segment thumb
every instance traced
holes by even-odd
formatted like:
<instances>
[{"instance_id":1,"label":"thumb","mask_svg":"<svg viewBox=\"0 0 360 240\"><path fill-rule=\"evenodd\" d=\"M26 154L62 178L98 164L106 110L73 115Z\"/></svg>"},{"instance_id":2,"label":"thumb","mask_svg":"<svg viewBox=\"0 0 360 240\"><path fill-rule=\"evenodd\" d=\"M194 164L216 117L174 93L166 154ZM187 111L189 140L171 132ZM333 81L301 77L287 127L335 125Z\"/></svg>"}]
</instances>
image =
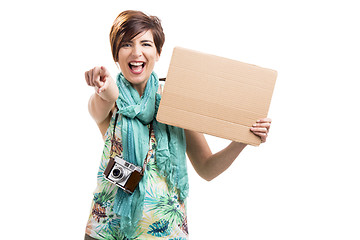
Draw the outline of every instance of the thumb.
<instances>
[{"instance_id":1,"label":"thumb","mask_svg":"<svg viewBox=\"0 0 360 240\"><path fill-rule=\"evenodd\" d=\"M100 93L106 90L108 87L110 83L111 82L107 80L103 82L102 83L101 81L102 85L103 86L99 87L98 92Z\"/></svg>"}]
</instances>

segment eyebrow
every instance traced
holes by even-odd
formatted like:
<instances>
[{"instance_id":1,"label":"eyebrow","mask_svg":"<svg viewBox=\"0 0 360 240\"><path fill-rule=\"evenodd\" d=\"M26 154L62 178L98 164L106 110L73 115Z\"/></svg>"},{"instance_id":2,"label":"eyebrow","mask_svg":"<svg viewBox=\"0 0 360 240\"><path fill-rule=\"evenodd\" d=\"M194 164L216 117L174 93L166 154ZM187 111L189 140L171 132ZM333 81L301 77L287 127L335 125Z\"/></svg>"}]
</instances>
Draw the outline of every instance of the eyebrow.
<instances>
[{"instance_id":1,"label":"eyebrow","mask_svg":"<svg viewBox=\"0 0 360 240\"><path fill-rule=\"evenodd\" d=\"M146 42L155 43L153 41L149 40L142 40L139 42L143 43ZM132 41L134 40L131 40L127 42L131 43L134 42Z\"/></svg>"},{"instance_id":2,"label":"eyebrow","mask_svg":"<svg viewBox=\"0 0 360 240\"><path fill-rule=\"evenodd\" d=\"M148 42L153 43L153 41L149 40L142 40L141 43Z\"/></svg>"}]
</instances>

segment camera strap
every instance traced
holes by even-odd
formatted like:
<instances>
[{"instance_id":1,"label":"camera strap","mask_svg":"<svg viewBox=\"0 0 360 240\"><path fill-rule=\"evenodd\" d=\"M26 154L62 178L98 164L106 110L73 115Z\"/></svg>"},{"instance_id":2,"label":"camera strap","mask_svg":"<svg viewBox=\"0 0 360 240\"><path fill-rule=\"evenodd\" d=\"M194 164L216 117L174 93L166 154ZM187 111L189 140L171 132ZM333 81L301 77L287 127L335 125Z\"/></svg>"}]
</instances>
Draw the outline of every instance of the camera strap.
<instances>
[{"instance_id":1,"label":"camera strap","mask_svg":"<svg viewBox=\"0 0 360 240\"><path fill-rule=\"evenodd\" d=\"M116 127L119 115L119 113L116 113L114 123L113 132L111 142L110 154L110 158L114 158L116 155L116 153L114 151L114 144L116 144ZM141 169L141 174L142 176L144 172L148 163L149 157L149 152L148 152L145 158L142 170ZM149 150L153 149L152 148L151 140L151 136L153 128L152 122L151 124L150 122L149 131Z\"/></svg>"},{"instance_id":2,"label":"camera strap","mask_svg":"<svg viewBox=\"0 0 360 240\"><path fill-rule=\"evenodd\" d=\"M145 158L142 170L141 171L142 175L143 174L146 168L146 164L147 165L150 158L149 153L150 155L150 151L152 148L151 140L151 136L153 128L152 122L151 124L150 122L149 131L149 150Z\"/></svg>"}]
</instances>

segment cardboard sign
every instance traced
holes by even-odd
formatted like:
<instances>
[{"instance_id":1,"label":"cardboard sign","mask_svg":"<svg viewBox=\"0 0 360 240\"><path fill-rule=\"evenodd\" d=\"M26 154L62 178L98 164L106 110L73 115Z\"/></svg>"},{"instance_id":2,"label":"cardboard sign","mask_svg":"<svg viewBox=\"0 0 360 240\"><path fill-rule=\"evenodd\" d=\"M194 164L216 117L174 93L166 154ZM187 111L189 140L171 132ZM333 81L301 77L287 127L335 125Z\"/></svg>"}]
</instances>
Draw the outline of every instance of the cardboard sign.
<instances>
[{"instance_id":1,"label":"cardboard sign","mask_svg":"<svg viewBox=\"0 0 360 240\"><path fill-rule=\"evenodd\" d=\"M231 140L256 146L261 143L260 138L253 134L250 129L256 120L267 117L269 107L277 75L276 71L245 63L212 55L177 47L174 49L157 117L158 121L163 123Z\"/></svg>"}]
</instances>

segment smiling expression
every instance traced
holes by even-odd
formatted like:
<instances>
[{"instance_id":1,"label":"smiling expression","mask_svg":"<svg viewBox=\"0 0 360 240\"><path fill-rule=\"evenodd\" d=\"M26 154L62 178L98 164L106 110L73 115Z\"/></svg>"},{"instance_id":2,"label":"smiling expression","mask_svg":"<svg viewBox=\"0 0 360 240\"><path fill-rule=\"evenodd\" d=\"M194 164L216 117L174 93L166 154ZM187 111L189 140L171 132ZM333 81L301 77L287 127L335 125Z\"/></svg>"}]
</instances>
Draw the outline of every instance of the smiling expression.
<instances>
[{"instance_id":1,"label":"smiling expression","mask_svg":"<svg viewBox=\"0 0 360 240\"><path fill-rule=\"evenodd\" d=\"M153 70L155 63L159 60L159 55L157 52L156 47L154 43L152 31L148 30L139 34L128 42L122 43L119 50L118 58L118 62L120 66L122 72L125 77L139 93L140 97L144 91L147 82Z\"/></svg>"}]
</instances>

